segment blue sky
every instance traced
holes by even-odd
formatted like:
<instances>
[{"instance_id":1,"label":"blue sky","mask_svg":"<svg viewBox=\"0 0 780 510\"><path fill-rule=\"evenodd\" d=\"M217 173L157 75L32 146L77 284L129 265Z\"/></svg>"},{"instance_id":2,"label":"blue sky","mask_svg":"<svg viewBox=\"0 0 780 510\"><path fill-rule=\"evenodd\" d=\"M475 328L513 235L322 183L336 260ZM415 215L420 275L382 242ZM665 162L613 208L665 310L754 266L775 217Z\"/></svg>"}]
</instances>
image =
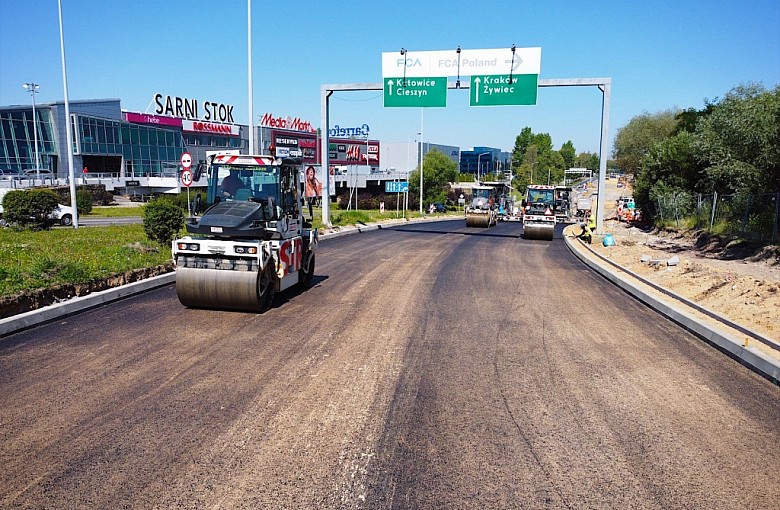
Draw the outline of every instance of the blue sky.
<instances>
[{"instance_id":1,"label":"blue sky","mask_svg":"<svg viewBox=\"0 0 780 510\"><path fill-rule=\"evenodd\" d=\"M391 2L274 2L252 1L254 100L254 114L294 115L320 125L320 86L324 83L380 83L381 53L406 48L411 51L506 48L511 47L542 47L541 79L612 77L609 149L617 130L639 113L703 106L704 100L722 97L736 85L761 81L768 89L780 84L780 0L665 1L628 2L624 0L564 2L485 1L472 3L395 0ZM123 109L146 112L155 93L231 104L237 123L248 124L246 17L247 0L166 0L148 1L62 0L70 99L121 98ZM433 108L424 110L424 140L432 142L463 147L490 146L510 150L522 127L551 134L556 149L570 139L578 151L599 151L601 93L595 88L542 88L536 106L489 108L468 107L468 91L449 91L447 109ZM0 0L0 105L29 104L30 96L20 85L30 81L40 84L39 102L63 99L57 0ZM381 92L335 93L331 108L331 125L353 126L369 124L372 137L390 143L417 139L422 117L419 108L383 108Z\"/></svg>"}]
</instances>

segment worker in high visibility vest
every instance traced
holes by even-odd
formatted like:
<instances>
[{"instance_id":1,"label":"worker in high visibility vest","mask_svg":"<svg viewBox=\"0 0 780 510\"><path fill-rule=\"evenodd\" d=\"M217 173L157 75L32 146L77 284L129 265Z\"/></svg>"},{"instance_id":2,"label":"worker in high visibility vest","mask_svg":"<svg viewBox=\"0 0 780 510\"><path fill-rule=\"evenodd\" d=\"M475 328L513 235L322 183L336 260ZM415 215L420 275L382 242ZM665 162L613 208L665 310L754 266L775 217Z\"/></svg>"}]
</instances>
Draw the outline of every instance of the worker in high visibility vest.
<instances>
[{"instance_id":1,"label":"worker in high visibility vest","mask_svg":"<svg viewBox=\"0 0 780 510\"><path fill-rule=\"evenodd\" d=\"M592 244L593 233L596 229L596 217L594 212L591 212L588 219L588 222L584 225L583 230L581 237L590 244Z\"/></svg>"}]
</instances>

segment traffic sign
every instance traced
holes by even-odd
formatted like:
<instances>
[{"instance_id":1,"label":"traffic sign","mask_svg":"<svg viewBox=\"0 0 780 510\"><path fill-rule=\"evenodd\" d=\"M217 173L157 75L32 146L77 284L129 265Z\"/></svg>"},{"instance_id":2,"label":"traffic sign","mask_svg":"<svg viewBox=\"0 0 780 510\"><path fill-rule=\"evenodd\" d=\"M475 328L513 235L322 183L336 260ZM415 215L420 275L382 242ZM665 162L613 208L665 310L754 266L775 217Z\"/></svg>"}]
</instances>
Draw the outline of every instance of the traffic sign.
<instances>
[{"instance_id":1,"label":"traffic sign","mask_svg":"<svg viewBox=\"0 0 780 510\"><path fill-rule=\"evenodd\" d=\"M471 77L470 84L470 106L531 105L535 105L537 100L538 80L538 74L504 74L500 75L476 75Z\"/></svg>"},{"instance_id":2,"label":"traffic sign","mask_svg":"<svg viewBox=\"0 0 780 510\"><path fill-rule=\"evenodd\" d=\"M180 161L181 165L184 169L188 169L191 167L192 163L192 159L191 155L187 152L184 152L181 156Z\"/></svg>"},{"instance_id":3,"label":"traffic sign","mask_svg":"<svg viewBox=\"0 0 780 510\"><path fill-rule=\"evenodd\" d=\"M191 171L187 169L186 169L182 171L180 178L182 184L186 187L190 187L193 181L193 175Z\"/></svg>"},{"instance_id":4,"label":"traffic sign","mask_svg":"<svg viewBox=\"0 0 780 510\"><path fill-rule=\"evenodd\" d=\"M408 193L409 189L409 183L406 181L385 181L385 193Z\"/></svg>"},{"instance_id":5,"label":"traffic sign","mask_svg":"<svg viewBox=\"0 0 780 510\"><path fill-rule=\"evenodd\" d=\"M529 74L539 74L541 65L541 47L536 47L511 49L507 47L495 49L462 49L459 54L456 49L439 51L408 51L403 54L396 52L382 52L382 74L385 80L390 76L423 77L453 77L457 76L462 77L480 74L489 75L506 73Z\"/></svg>"},{"instance_id":6,"label":"traffic sign","mask_svg":"<svg viewBox=\"0 0 780 510\"><path fill-rule=\"evenodd\" d=\"M445 107L447 96L447 79L443 77L423 78L410 78L383 78L384 88L384 107Z\"/></svg>"}]
</instances>

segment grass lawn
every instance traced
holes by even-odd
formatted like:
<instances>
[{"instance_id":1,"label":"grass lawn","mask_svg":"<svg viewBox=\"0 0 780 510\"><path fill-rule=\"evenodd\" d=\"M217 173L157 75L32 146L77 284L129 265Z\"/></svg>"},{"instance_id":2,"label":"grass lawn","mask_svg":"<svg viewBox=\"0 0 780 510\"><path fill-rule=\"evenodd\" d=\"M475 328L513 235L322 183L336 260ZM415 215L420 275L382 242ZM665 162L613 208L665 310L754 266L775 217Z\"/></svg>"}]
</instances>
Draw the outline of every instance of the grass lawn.
<instances>
[{"instance_id":1,"label":"grass lawn","mask_svg":"<svg viewBox=\"0 0 780 510\"><path fill-rule=\"evenodd\" d=\"M160 246L146 238L142 223L137 224L82 228L58 228L42 231L20 231L10 228L0 229L0 297L18 294L23 291L49 287L54 285L83 283L136 269L161 265L171 261L171 246ZM396 218L395 210L387 210L383 215L377 210L346 211L331 208L331 221L333 225L340 226L373 223ZM109 207L93 207L93 213L84 217L143 216L143 207ZM314 208L313 228L322 229L321 208ZM461 216L460 211L446 214L434 214L433 216ZM421 217L418 211L407 211L407 217Z\"/></svg>"},{"instance_id":2,"label":"grass lawn","mask_svg":"<svg viewBox=\"0 0 780 510\"><path fill-rule=\"evenodd\" d=\"M131 207L107 206L95 206L89 214L84 217L87 218L100 218L123 217L144 217L144 206Z\"/></svg>"},{"instance_id":3,"label":"grass lawn","mask_svg":"<svg viewBox=\"0 0 780 510\"><path fill-rule=\"evenodd\" d=\"M147 240L142 224L83 228L77 229L59 228L46 231L18 231L8 228L0 230L0 296L14 295L22 291L69 283L82 283L135 269L160 265L171 259L170 246L162 247Z\"/></svg>"}]
</instances>

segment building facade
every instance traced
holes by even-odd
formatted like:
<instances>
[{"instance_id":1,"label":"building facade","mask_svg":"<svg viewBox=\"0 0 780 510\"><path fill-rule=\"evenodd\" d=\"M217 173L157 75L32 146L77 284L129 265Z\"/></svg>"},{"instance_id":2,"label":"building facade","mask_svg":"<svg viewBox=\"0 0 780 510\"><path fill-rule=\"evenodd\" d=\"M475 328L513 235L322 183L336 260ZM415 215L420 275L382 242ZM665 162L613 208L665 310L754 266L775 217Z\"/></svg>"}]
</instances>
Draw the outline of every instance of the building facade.
<instances>
[{"instance_id":1,"label":"building facade","mask_svg":"<svg viewBox=\"0 0 780 510\"><path fill-rule=\"evenodd\" d=\"M498 175L507 173L510 169L511 153L503 151L501 149L489 147L474 147L473 149L461 152L460 165L460 172L474 174L478 179L485 175L491 174Z\"/></svg>"}]
</instances>

